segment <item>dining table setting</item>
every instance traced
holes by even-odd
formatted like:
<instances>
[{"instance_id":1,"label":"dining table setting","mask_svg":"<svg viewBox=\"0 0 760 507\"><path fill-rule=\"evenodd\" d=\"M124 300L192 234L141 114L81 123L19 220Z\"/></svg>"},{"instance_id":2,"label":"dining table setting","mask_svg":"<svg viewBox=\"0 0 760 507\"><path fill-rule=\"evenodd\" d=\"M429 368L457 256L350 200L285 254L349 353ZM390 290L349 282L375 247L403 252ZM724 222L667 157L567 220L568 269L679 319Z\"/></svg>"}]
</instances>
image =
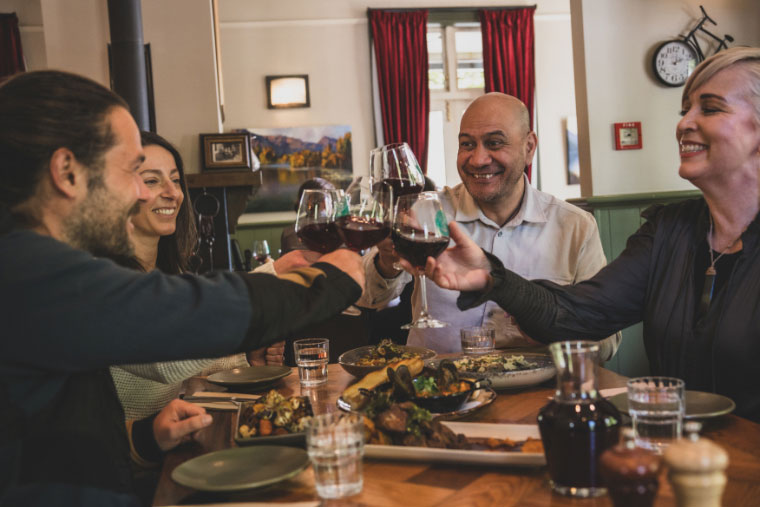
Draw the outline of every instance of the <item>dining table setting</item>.
<instances>
[{"instance_id":1,"label":"dining table setting","mask_svg":"<svg viewBox=\"0 0 760 507\"><path fill-rule=\"evenodd\" d=\"M361 359L370 347L344 353L338 362L320 365L309 363L310 373L286 366L258 366L217 373L190 383L183 399L204 406L214 419L212 425L198 432L193 440L166 453L152 505L159 506L186 505L299 505L453 505L602 506L621 505L621 490L632 478L614 464L636 458L652 465L633 480L648 486L649 492L631 505L690 506L681 492L695 489L679 486L681 477L692 478L691 464L683 460L700 448L700 460L716 464L710 476L726 482L716 490L718 505L754 505L760 497L760 425L732 414L734 402L719 395L681 390L681 412L677 425L679 439L662 440L662 433L650 433L633 386L656 389L662 402L662 384L638 383L602 367L577 361L586 359L587 342L565 342L548 350L498 351L489 355L437 355L418 350L375 364ZM568 425L577 428L593 419L591 455L578 446L579 431L564 432L563 412L580 395L594 412ZM426 396L417 388L404 396L406 385L438 384L451 375L465 394L454 406L437 403L456 394ZM394 414L406 421L409 434L393 433ZM488 357L506 370L497 374L483 367ZM458 376L456 371L474 370L475 374ZM632 431L630 413L638 419ZM708 445L713 460L704 457ZM305 345L314 353L314 343Z\"/></svg>"}]
</instances>

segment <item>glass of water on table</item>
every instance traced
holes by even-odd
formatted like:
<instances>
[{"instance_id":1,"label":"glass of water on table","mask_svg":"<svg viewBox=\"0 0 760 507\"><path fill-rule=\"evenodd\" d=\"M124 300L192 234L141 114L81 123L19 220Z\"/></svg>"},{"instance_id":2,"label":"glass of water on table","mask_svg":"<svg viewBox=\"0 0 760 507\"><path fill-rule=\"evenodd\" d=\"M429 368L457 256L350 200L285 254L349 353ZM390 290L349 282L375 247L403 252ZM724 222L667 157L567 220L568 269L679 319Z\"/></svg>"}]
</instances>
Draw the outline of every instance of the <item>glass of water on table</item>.
<instances>
[{"instance_id":1,"label":"glass of water on table","mask_svg":"<svg viewBox=\"0 0 760 507\"><path fill-rule=\"evenodd\" d=\"M328 374L329 348L329 340L325 338L308 338L306 339L296 340L293 345L294 349L295 362L298 368L299 378L301 385L306 387L320 385L327 382Z\"/></svg>"},{"instance_id":2,"label":"glass of water on table","mask_svg":"<svg viewBox=\"0 0 760 507\"><path fill-rule=\"evenodd\" d=\"M681 437L685 408L685 385L683 380L670 377L650 376L630 379L627 384L628 405L634 432L636 446L650 450L658 454L662 454L667 446Z\"/></svg>"},{"instance_id":3,"label":"glass of water on table","mask_svg":"<svg viewBox=\"0 0 760 507\"><path fill-rule=\"evenodd\" d=\"M361 492L363 485L363 473L362 466L364 439L363 416L351 413L333 412L314 417L306 429L307 451L313 466L317 494L324 499L340 498L355 495Z\"/></svg>"}]
</instances>

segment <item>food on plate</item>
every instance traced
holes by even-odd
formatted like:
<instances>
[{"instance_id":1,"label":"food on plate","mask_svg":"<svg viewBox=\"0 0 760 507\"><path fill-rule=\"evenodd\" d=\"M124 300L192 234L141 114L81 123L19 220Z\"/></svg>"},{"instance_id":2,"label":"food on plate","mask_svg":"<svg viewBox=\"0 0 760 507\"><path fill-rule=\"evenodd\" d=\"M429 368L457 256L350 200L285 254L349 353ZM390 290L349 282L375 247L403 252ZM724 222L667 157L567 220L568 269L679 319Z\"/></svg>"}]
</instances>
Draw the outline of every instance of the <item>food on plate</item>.
<instances>
[{"instance_id":1,"label":"food on plate","mask_svg":"<svg viewBox=\"0 0 760 507\"><path fill-rule=\"evenodd\" d=\"M543 453L543 447L540 439L530 438L524 441L506 439L469 437L454 432L440 421L434 420L430 412L410 401L394 404L386 393L374 398L365 410L365 441L369 444L415 446L420 447L508 452Z\"/></svg>"},{"instance_id":2,"label":"food on plate","mask_svg":"<svg viewBox=\"0 0 760 507\"><path fill-rule=\"evenodd\" d=\"M342 394L343 400L349 404L352 408L357 409L361 406L366 397L363 391L370 391L389 381L388 371L394 371L401 367L405 367L412 376L419 374L423 370L424 362L418 357L407 359L391 364L386 368L370 372L357 382L348 387Z\"/></svg>"},{"instance_id":3,"label":"food on plate","mask_svg":"<svg viewBox=\"0 0 760 507\"><path fill-rule=\"evenodd\" d=\"M240 437L247 438L260 436L281 435L296 433L303 431L313 415L312 409L308 397L300 396L284 397L275 390L271 390L264 396L258 400L250 402L244 402L241 406L238 422L238 433Z\"/></svg>"},{"instance_id":4,"label":"food on plate","mask_svg":"<svg viewBox=\"0 0 760 507\"><path fill-rule=\"evenodd\" d=\"M377 346L370 348L367 355L357 360L355 365L364 366L382 366L400 361L405 359L409 359L419 357L419 353L408 351L404 347L394 344L390 339L384 339Z\"/></svg>"},{"instance_id":5,"label":"food on plate","mask_svg":"<svg viewBox=\"0 0 760 507\"><path fill-rule=\"evenodd\" d=\"M525 370L537 367L537 363L527 360L523 355L495 354L489 354L481 356L466 357L453 361L458 371L472 373L496 373Z\"/></svg>"}]
</instances>

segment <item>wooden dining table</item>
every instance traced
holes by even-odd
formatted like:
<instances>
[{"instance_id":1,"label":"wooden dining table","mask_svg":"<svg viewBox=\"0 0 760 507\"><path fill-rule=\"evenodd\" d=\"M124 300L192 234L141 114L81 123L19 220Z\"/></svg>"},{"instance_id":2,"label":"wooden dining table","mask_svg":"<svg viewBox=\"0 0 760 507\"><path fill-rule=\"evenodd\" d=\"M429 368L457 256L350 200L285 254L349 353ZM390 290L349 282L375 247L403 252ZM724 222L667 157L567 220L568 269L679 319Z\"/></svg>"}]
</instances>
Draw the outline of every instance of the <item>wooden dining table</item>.
<instances>
[{"instance_id":1,"label":"wooden dining table","mask_svg":"<svg viewBox=\"0 0 760 507\"><path fill-rule=\"evenodd\" d=\"M364 486L360 495L324 503L330 505L402 506L491 506L612 506L609 496L588 499L569 498L553 493L549 487L546 467L500 467L376 460L364 457ZM258 502L265 503L317 502L313 472L310 466L295 477L267 487L244 492L220 494L195 491L178 484L171 479L172 470L185 461L208 452L234 447L235 412L211 411L214 419L212 425L199 433L196 440L169 452L164 461L153 502L154 506ZM723 506L760 505L760 425L733 414L705 420L702 435L723 447L728 453L730 462L727 471L728 482L723 497ZM500 391L494 402L460 420L476 422L526 424L535 424L538 411L548 402L554 391L553 380L540 385L516 390ZM344 389L356 380L336 364L329 364L328 383L317 388L301 389L296 370L272 387L287 396L301 394L309 396L316 413L338 410L335 402ZM667 479L667 469L663 467L655 506L676 506L673 492ZM600 367L598 374L599 389L625 387L626 378Z\"/></svg>"}]
</instances>

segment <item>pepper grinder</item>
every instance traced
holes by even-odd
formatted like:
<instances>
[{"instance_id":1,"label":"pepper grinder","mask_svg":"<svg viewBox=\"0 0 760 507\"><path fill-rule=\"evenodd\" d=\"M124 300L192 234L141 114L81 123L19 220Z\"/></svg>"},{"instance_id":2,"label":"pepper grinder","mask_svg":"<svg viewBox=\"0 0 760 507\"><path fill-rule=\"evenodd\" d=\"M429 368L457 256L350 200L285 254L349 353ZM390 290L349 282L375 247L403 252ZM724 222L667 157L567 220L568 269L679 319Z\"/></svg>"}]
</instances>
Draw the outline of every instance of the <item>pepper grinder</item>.
<instances>
[{"instance_id":1,"label":"pepper grinder","mask_svg":"<svg viewBox=\"0 0 760 507\"><path fill-rule=\"evenodd\" d=\"M632 428L621 429L622 439L621 443L603 453L600 458L600 469L615 507L652 507L659 485L658 477L661 466L661 460L659 456L648 450L636 447L635 442L635 435Z\"/></svg>"},{"instance_id":2,"label":"pepper grinder","mask_svg":"<svg viewBox=\"0 0 760 507\"><path fill-rule=\"evenodd\" d=\"M724 449L707 439L698 437L703 424L695 421L690 421L683 426L687 437L669 446L664 453L664 459L670 469L668 476L675 494L676 502L679 507L721 507L721 499L727 480L725 474L725 470L728 464L728 456Z\"/></svg>"}]
</instances>

